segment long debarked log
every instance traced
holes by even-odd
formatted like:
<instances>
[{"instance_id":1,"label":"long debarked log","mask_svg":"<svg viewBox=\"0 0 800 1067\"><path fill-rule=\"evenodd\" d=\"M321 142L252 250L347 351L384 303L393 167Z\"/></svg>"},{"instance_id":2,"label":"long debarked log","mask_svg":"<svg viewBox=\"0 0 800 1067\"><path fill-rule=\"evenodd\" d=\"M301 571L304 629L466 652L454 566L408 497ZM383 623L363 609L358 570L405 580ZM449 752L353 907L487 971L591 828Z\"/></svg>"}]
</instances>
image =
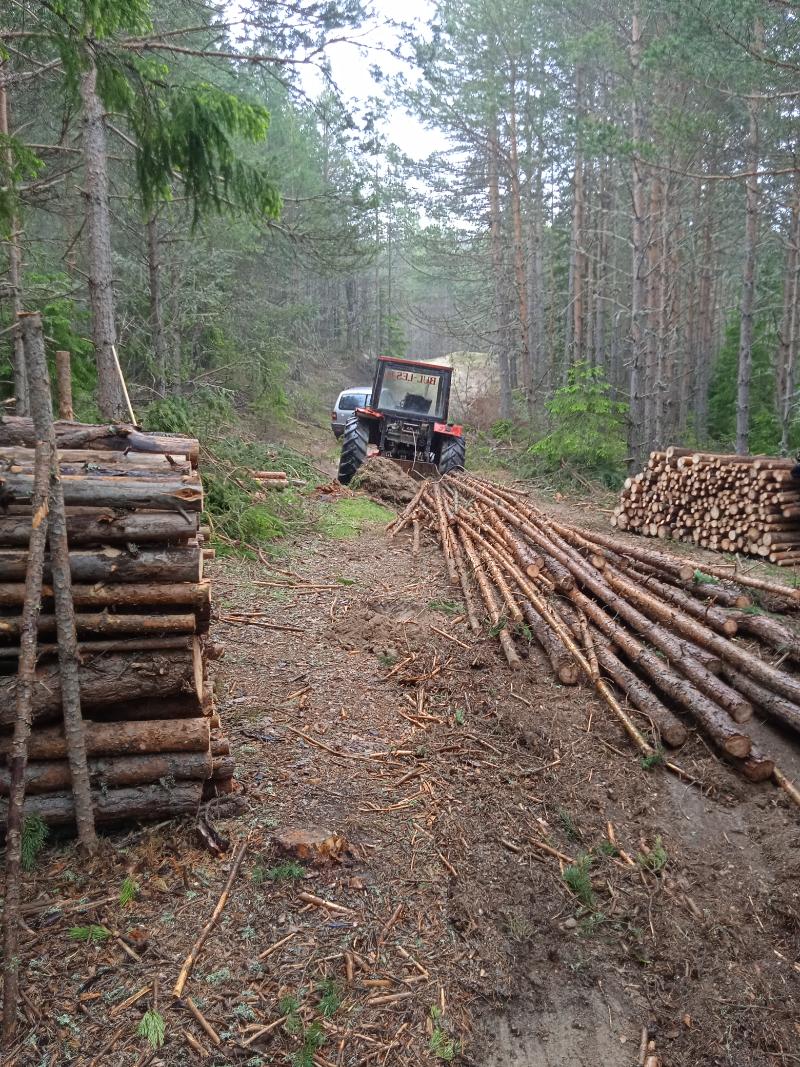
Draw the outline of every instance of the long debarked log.
<instances>
[{"instance_id":1,"label":"long debarked log","mask_svg":"<svg viewBox=\"0 0 800 1067\"><path fill-rule=\"evenodd\" d=\"M197 536L199 515L175 512L121 512L106 508L88 508L80 510L67 509L67 529L70 546L122 543L144 544L151 542L181 542ZM27 545L30 533L30 521L29 508L25 507L25 514L13 514L0 515L0 545L11 547Z\"/></svg>"},{"instance_id":2,"label":"long debarked log","mask_svg":"<svg viewBox=\"0 0 800 1067\"><path fill-rule=\"evenodd\" d=\"M123 756L169 752L206 752L213 749L210 742L210 726L207 717L174 721L164 720L103 723L88 721L84 723L84 734L88 756ZM60 760L66 758L66 743L61 726L33 730L29 745L29 759L34 760ZM0 756L5 756L11 751L11 737L0 735Z\"/></svg>"},{"instance_id":3,"label":"long debarked log","mask_svg":"<svg viewBox=\"0 0 800 1067\"><path fill-rule=\"evenodd\" d=\"M214 768L210 751L190 753L163 753L129 756L91 758L88 765L91 784L95 787L119 787L154 783L163 780L205 780L212 775ZM25 782L26 794L50 793L69 789L71 781L68 762L64 760L29 761L26 769ZM9 774L8 768L0 767L0 795L8 796ZM231 757L225 757L235 766L235 760Z\"/></svg>"},{"instance_id":4,"label":"long debarked log","mask_svg":"<svg viewBox=\"0 0 800 1067\"><path fill-rule=\"evenodd\" d=\"M200 512L203 506L202 486L198 477L166 476L159 481L127 477L87 477L83 475L69 475L61 478L66 506L137 508L159 511ZM23 504L30 503L33 486L33 476L25 474L1 473L0 488L8 501Z\"/></svg>"},{"instance_id":5,"label":"long debarked log","mask_svg":"<svg viewBox=\"0 0 800 1067\"><path fill-rule=\"evenodd\" d=\"M776 694L772 691L758 684L746 674L726 664L723 668L723 675L730 684L744 694L765 717L789 727L800 733L800 706Z\"/></svg>"},{"instance_id":6,"label":"long debarked log","mask_svg":"<svg viewBox=\"0 0 800 1067\"><path fill-rule=\"evenodd\" d=\"M88 709L94 706L110 705L123 700L156 698L162 696L187 695L196 698L199 710L203 692L203 667L199 643L195 640L187 651L108 653L83 658L79 672L83 708ZM37 668L33 693L33 722L54 716L61 710L61 681L59 665L47 664ZM2 675L0 679L0 724L7 725L12 722L17 680L15 676Z\"/></svg>"},{"instance_id":7,"label":"long debarked log","mask_svg":"<svg viewBox=\"0 0 800 1067\"><path fill-rule=\"evenodd\" d=\"M203 561L202 552L197 546L186 546L142 549L134 553L122 548L108 546L92 550L69 551L70 571L73 581L80 583L110 582L129 583L145 583L157 581L178 582L199 582L202 578ZM0 553L0 584L23 580L26 572L27 550L1 548ZM45 562L45 581L50 582L52 577L49 559Z\"/></svg>"},{"instance_id":8,"label":"long debarked log","mask_svg":"<svg viewBox=\"0 0 800 1067\"><path fill-rule=\"evenodd\" d=\"M106 425L83 424L63 421L55 423L56 436L59 449L81 449L88 448L105 451L122 451L150 453L178 456L186 455L195 466L199 456L199 443L196 439L178 435L146 433L124 424ZM33 447L35 440L34 428L31 419L17 416L0 417L0 446L16 446Z\"/></svg>"},{"instance_id":9,"label":"long debarked log","mask_svg":"<svg viewBox=\"0 0 800 1067\"><path fill-rule=\"evenodd\" d=\"M169 786L157 784L117 789L92 789L91 798L96 823L103 824L116 823L139 819L152 820L195 814L201 801L203 783L199 781L182 781ZM47 825L69 825L75 823L75 811L72 795L66 791L57 793L35 795L25 798L24 816L38 815ZM1 799L0 804L0 826L5 824L7 806L6 799Z\"/></svg>"}]
</instances>

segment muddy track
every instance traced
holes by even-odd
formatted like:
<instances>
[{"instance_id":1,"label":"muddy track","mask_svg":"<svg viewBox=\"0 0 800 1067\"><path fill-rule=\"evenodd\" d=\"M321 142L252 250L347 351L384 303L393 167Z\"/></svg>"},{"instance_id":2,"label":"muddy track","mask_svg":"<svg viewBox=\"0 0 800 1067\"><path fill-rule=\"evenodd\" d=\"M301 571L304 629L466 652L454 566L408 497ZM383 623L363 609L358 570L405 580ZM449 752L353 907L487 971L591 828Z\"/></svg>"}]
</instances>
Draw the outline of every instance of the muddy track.
<instances>
[{"instance_id":1,"label":"muddy track","mask_svg":"<svg viewBox=\"0 0 800 1067\"><path fill-rule=\"evenodd\" d=\"M106 904L88 917L118 930L141 929L147 941L139 963L113 946L72 944L62 959L50 955L28 993L37 1044L16 1063L188 1063L198 1057L185 1031L219 1064L418 1064L462 1056L462 1062L485 1065L634 1065L642 1024L652 1023L665 1064L767 1067L795 1061L800 1013L800 833L796 813L772 786L743 783L693 737L680 759L704 784L706 793L643 766L589 690L559 686L534 649L521 672L509 673L491 637L475 638L458 618L459 605L432 544L414 562L402 536L392 546L374 529L351 541L303 538L269 575L261 564L222 559L213 564L218 610L249 611L297 631L217 623L213 636L226 650L214 677L218 704L237 757L244 812L216 823L232 841L248 836L248 853L219 927L211 936L186 990L221 1039L216 1047L192 1015L161 992L167 1042L152 1060L134 1029L150 997L112 1016L118 1006L157 977L166 992L225 882L227 862L200 850L192 825L150 830L109 846L94 870L77 870L69 852L42 871L42 883L58 897L113 893L128 871L141 889L128 909ZM345 836L351 848L339 864L290 872L272 844L274 832L288 826L321 827ZM33 928L28 959L44 954L44 938L66 933L76 919L68 915ZM345 910L317 907L299 894L308 892ZM92 1059L117 1026L120 1032L114 1047Z\"/></svg>"}]
</instances>

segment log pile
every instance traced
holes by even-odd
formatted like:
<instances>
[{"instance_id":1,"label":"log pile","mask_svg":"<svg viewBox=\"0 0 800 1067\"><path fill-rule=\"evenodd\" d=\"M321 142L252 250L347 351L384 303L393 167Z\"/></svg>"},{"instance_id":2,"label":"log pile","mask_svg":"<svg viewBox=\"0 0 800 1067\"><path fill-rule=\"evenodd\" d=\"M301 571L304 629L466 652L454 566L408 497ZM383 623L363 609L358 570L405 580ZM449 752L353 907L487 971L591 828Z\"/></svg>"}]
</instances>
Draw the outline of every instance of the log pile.
<instances>
[{"instance_id":1,"label":"log pile","mask_svg":"<svg viewBox=\"0 0 800 1067\"><path fill-rule=\"evenodd\" d=\"M210 583L203 576L204 559L214 554L204 546L206 529L200 525L203 496L198 470L198 441L186 437L145 433L126 426L100 426L61 422L56 424L60 473L66 505L69 552L80 659L79 682L96 821L108 823L130 818L159 818L196 810L204 793L229 791L234 768L227 742L220 734L207 678L206 639L210 617ZM0 417L0 798L8 796L10 776L7 761L15 712L20 626L30 533L34 435L31 421L20 417ZM26 776L26 813L36 813L50 823L71 823L74 818L66 744L61 717L61 691L49 560L46 556L41 611L38 622L38 661L32 705L33 723ZM0 824L5 820L5 799L0 800Z\"/></svg>"},{"instance_id":2,"label":"log pile","mask_svg":"<svg viewBox=\"0 0 800 1067\"><path fill-rule=\"evenodd\" d=\"M644 546L631 548L610 536L562 524L535 507L519 493L459 472L423 485L403 513L387 529L390 538L410 526L414 553L419 551L421 528L432 530L442 548L451 584L462 591L466 620L476 635L492 634L498 640L511 670L520 670L531 647L537 645L558 681L569 686L583 680L595 688L644 757L659 761L661 746L680 747L695 728L750 780L759 781L772 777L800 804L800 794L748 734L746 725L754 714L790 732L800 732L800 677L792 670L800 661L800 632L790 614L800 610L800 590L740 574L735 583L696 565ZM771 614L762 614L758 605L768 606Z\"/></svg>"},{"instance_id":3,"label":"log pile","mask_svg":"<svg viewBox=\"0 0 800 1067\"><path fill-rule=\"evenodd\" d=\"M663 452L652 452L644 471L626 480L612 522L617 528L655 537L692 541L702 547L727 552L741 552L762 557L781 567L800 565L800 479L792 476L798 465L793 460L770 457L747 457L693 452L687 449L670 448Z\"/></svg>"}]
</instances>

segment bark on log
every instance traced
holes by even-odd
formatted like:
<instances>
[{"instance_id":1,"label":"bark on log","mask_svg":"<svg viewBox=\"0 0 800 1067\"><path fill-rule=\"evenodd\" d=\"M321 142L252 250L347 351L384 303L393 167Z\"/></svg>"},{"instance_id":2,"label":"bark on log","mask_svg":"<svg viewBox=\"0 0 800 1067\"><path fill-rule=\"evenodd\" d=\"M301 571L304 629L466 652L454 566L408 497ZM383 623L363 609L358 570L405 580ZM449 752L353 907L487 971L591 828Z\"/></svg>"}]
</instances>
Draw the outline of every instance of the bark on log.
<instances>
[{"instance_id":1,"label":"bark on log","mask_svg":"<svg viewBox=\"0 0 800 1067\"><path fill-rule=\"evenodd\" d=\"M751 739L737 729L727 713L720 707L701 693L691 682L677 674L673 669L622 626L604 612L600 605L578 590L573 590L570 597L577 606L582 609L596 627L622 651L632 665L643 671L660 690L670 697L690 714L721 749L731 755L743 757L751 750Z\"/></svg>"},{"instance_id":2,"label":"bark on log","mask_svg":"<svg viewBox=\"0 0 800 1067\"><path fill-rule=\"evenodd\" d=\"M105 425L83 424L71 422L56 422L55 427L59 449L77 449L90 448L95 450L152 453L176 456L187 456L195 467L199 456L199 442L195 439L180 435L145 433L125 424ZM34 447L35 437L32 419L18 416L0 417L0 446L15 446Z\"/></svg>"},{"instance_id":3,"label":"bark on log","mask_svg":"<svg viewBox=\"0 0 800 1067\"><path fill-rule=\"evenodd\" d=\"M212 773L211 777L215 780L229 779L234 775L236 767L236 761L234 757L230 756L222 756L213 759Z\"/></svg>"},{"instance_id":4,"label":"bark on log","mask_svg":"<svg viewBox=\"0 0 800 1067\"><path fill-rule=\"evenodd\" d=\"M79 641L77 645L78 652L82 658L103 653L133 653L161 651L191 651L193 638L188 635L172 635L165 637L141 637L128 635L110 639L100 640ZM18 645L0 646L0 662L18 658L20 649ZM51 643L39 643L39 656L51 656L59 652L59 645Z\"/></svg>"},{"instance_id":5,"label":"bark on log","mask_svg":"<svg viewBox=\"0 0 800 1067\"><path fill-rule=\"evenodd\" d=\"M67 529L70 546L122 543L145 544L150 542L163 543L176 543L195 538L198 532L198 515L163 512L118 512L110 509L89 508L78 511L72 509L67 511ZM11 547L28 545L30 533L30 509L25 507L25 514L0 515L0 545Z\"/></svg>"},{"instance_id":6,"label":"bark on log","mask_svg":"<svg viewBox=\"0 0 800 1067\"><path fill-rule=\"evenodd\" d=\"M124 756L170 752L206 752L210 750L210 726L206 717L176 721L165 720L107 723L84 721L84 734L88 756ZM33 730L29 743L29 760L60 760L66 758L66 743L62 726ZM0 735L0 756L6 756L11 750L11 737Z\"/></svg>"},{"instance_id":7,"label":"bark on log","mask_svg":"<svg viewBox=\"0 0 800 1067\"><path fill-rule=\"evenodd\" d=\"M76 613L76 628L79 635L110 636L121 634L160 635L175 633L193 634L195 629L195 616L191 614L155 614L151 615L135 614L113 614L107 611L96 613ZM14 639L20 635L20 618L16 616L11 618L0 617L0 639ZM50 635L56 632L55 615L40 615L38 621L38 635Z\"/></svg>"},{"instance_id":8,"label":"bark on log","mask_svg":"<svg viewBox=\"0 0 800 1067\"><path fill-rule=\"evenodd\" d=\"M197 583L98 584L94 585L77 584L73 586L73 598L76 608L132 607L136 608L147 606L167 608L180 605L192 606L202 614L210 609L210 582L204 581ZM24 585L17 583L0 583L0 608L20 607L24 598ZM52 598L52 587L44 586L42 593L44 599Z\"/></svg>"},{"instance_id":9,"label":"bark on log","mask_svg":"<svg viewBox=\"0 0 800 1067\"><path fill-rule=\"evenodd\" d=\"M783 725L791 728L800 733L800 706L778 695L753 681L746 673L741 672L726 664L723 668L723 674L729 684L744 694L764 716Z\"/></svg>"},{"instance_id":10,"label":"bark on log","mask_svg":"<svg viewBox=\"0 0 800 1067\"><path fill-rule=\"evenodd\" d=\"M98 824L110 824L138 820L166 819L180 815L194 815L198 810L202 794L202 781L182 781L168 788L158 784L107 790L92 790L91 796L95 819ZM24 816L37 815L49 825L70 825L75 823L75 810L72 796L69 792L36 795L25 799ZM5 825L7 802L3 798L0 802L0 825Z\"/></svg>"},{"instance_id":11,"label":"bark on log","mask_svg":"<svg viewBox=\"0 0 800 1067\"><path fill-rule=\"evenodd\" d=\"M166 476L157 481L125 476L115 477L88 477L84 475L65 475L62 479L65 505L72 506L135 508L184 512L201 512L203 505L202 485L197 477ZM30 504L33 487L32 474L0 473L0 486L6 499L21 504Z\"/></svg>"},{"instance_id":12,"label":"bark on log","mask_svg":"<svg viewBox=\"0 0 800 1067\"><path fill-rule=\"evenodd\" d=\"M145 583L157 581L182 582L199 582L202 578L202 552L197 546L188 546L146 549L133 553L122 548L108 546L92 550L69 551L70 576L77 583L113 582L126 583ZM27 550L2 547L0 551L0 584L23 580L26 572ZM45 581L52 582L52 573L49 559L45 565Z\"/></svg>"},{"instance_id":13,"label":"bark on log","mask_svg":"<svg viewBox=\"0 0 800 1067\"><path fill-rule=\"evenodd\" d=\"M154 783L164 780L205 780L211 776L214 767L210 751L190 753L159 753L146 755L90 758L88 763L90 782L94 788L119 787ZM26 794L52 793L69 789L71 782L69 767L67 760L41 760L27 763L25 779ZM0 766L0 795L7 796L9 787L9 770ZM223 776L229 777L235 768L234 757L227 757L233 768Z\"/></svg>"},{"instance_id":14,"label":"bark on log","mask_svg":"<svg viewBox=\"0 0 800 1067\"><path fill-rule=\"evenodd\" d=\"M148 653L108 653L85 659L78 670L84 708L113 704L123 700L156 698L163 696L186 695L195 698L199 709L203 691L203 669L199 643L195 640L189 650ZM61 708L61 665L47 664L37 669L33 693L33 720L39 721L57 714ZM15 676L0 676L0 724L7 725L13 721L13 711L17 682Z\"/></svg>"},{"instance_id":15,"label":"bark on log","mask_svg":"<svg viewBox=\"0 0 800 1067\"><path fill-rule=\"evenodd\" d=\"M134 452L116 452L88 449L66 449L58 447L59 463L80 464L87 468L102 466L118 470L127 468L140 469L145 468L157 472L170 472L174 474L191 474L192 467L185 457L159 454L149 454ZM31 463L34 450L20 446L16 447L0 447L0 464L24 466Z\"/></svg>"}]
</instances>

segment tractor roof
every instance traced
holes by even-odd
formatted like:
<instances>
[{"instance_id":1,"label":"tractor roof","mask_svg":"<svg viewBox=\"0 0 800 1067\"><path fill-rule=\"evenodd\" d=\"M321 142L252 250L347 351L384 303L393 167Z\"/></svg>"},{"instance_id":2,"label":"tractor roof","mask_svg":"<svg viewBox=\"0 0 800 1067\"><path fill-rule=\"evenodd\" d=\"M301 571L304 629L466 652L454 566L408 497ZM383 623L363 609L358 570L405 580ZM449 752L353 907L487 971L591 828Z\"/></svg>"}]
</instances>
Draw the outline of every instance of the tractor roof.
<instances>
[{"instance_id":1,"label":"tractor roof","mask_svg":"<svg viewBox=\"0 0 800 1067\"><path fill-rule=\"evenodd\" d=\"M428 368L440 371L452 372L453 368L450 365L425 361L421 361L387 356L378 356L378 362L396 363L406 365L413 367L421 367Z\"/></svg>"}]
</instances>

